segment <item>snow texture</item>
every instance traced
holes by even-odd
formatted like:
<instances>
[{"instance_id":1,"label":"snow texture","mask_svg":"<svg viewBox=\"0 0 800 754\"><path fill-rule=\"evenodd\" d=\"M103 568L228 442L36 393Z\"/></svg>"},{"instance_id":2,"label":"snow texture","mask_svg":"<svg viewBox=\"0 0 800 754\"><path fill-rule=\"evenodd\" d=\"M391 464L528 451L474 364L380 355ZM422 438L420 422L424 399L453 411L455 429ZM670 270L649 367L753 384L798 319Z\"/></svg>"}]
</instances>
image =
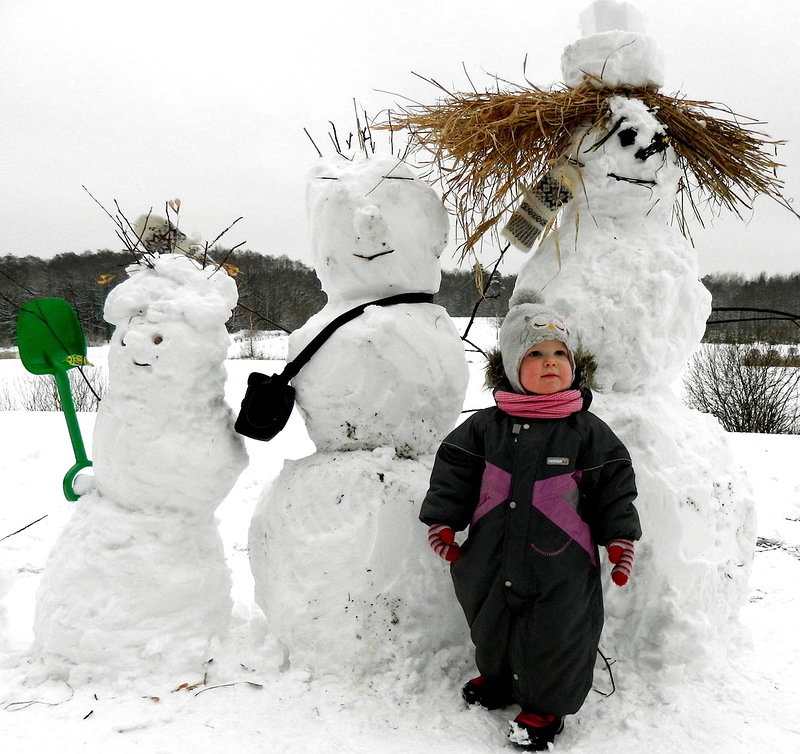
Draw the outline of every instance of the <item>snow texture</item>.
<instances>
[{"instance_id":1,"label":"snow texture","mask_svg":"<svg viewBox=\"0 0 800 754\"><path fill-rule=\"evenodd\" d=\"M631 3L614 0L596 0L591 5L581 12L579 17L581 33L583 37L608 31L623 30L643 33L646 31L644 18L640 11Z\"/></svg>"},{"instance_id":2,"label":"snow texture","mask_svg":"<svg viewBox=\"0 0 800 754\"><path fill-rule=\"evenodd\" d=\"M336 331L294 380L298 404L317 449L328 452L339 449L366 449L385 446L394 447L403 458L434 452L442 438L456 423L460 409L456 402L464 395L467 377L460 338L445 310L434 304L417 303L368 308L363 315ZM290 337L290 355L294 356L305 342L333 317L334 312L326 308Z\"/></svg>"},{"instance_id":3,"label":"snow texture","mask_svg":"<svg viewBox=\"0 0 800 754\"><path fill-rule=\"evenodd\" d=\"M561 62L563 81L572 87L580 85L587 75L596 87L636 86L658 88L664 85L665 58L654 39L644 34L644 21L639 11L630 3L611 0L597 0L580 15L582 37L567 47L563 52Z\"/></svg>"},{"instance_id":4,"label":"snow texture","mask_svg":"<svg viewBox=\"0 0 800 754\"><path fill-rule=\"evenodd\" d=\"M153 267L129 267L130 278L113 290L106 301L105 318L116 326L109 352L109 389L98 411L94 437L94 489L80 499L52 550L37 597L35 628L37 650L46 672L77 682L106 678L125 683L148 668L168 673L187 666L202 666L212 640L225 634L231 612L230 575L213 512L231 489L247 460L242 439L232 431L232 414L224 400L225 360L229 339L224 326L237 299L235 283L224 271L201 267L187 257L167 255L156 259Z\"/></svg>"},{"instance_id":5,"label":"snow texture","mask_svg":"<svg viewBox=\"0 0 800 754\"><path fill-rule=\"evenodd\" d=\"M301 668L289 666L255 605L247 551L247 526L262 489L278 475L285 460L302 459L314 450L297 413L282 434L269 444L246 440L252 461L217 512L233 580L234 617L229 631L201 668L177 671L163 678L131 653L124 674L139 677L128 689L99 680L71 685L31 673L38 661L31 653L34 598L50 548L72 515L59 490L70 448L61 415L19 411L0 414L0 462L5 494L0 511L0 539L45 515L45 519L0 543L0 571L6 575L7 594L0 596L0 611L7 615L7 631L0 630L0 720L4 749L22 754L58 751L91 754L183 753L190 750L298 754L318 751L361 754L379 750L388 754L491 754L510 750L504 736L516 707L489 713L464 706L459 695L460 685L475 673L470 661L450 667L454 654L448 650L437 656L427 644L438 636L438 615L414 651L429 663L407 663L408 673L381 667L368 677L340 672L315 677ZM629 653L614 654L604 640L602 648L612 659L617 691L611 697L608 673L598 666L594 690L579 713L568 717L555 749L563 754L696 751L711 754L758 752L793 754L800 748L796 703L800 690L800 647L796 638L800 540L800 480L791 470L799 449L799 436L727 435L734 452L733 467L745 463L756 494L761 545L757 551L748 600L740 612L740 633L724 645L714 643L700 650L715 661L683 668L667 667L640 672ZM234 404L241 400L249 371L264 368L262 362L229 361L228 401ZM492 397L481 389L483 359L470 352L472 378L465 409L487 406ZM443 613L453 589L434 553L428 552L428 579L437 583ZM497 333L488 319L473 326L470 340L490 348ZM24 371L17 359L0 360L0 381L9 384ZM696 431L714 445L718 428L710 421ZM81 426L90 437L95 414L80 414ZM101 366L107 348L92 349L88 359ZM607 597L627 595L604 578ZM639 457L649 441L642 437L630 449ZM409 590L409 610L423 609ZM643 573L637 559L632 582ZM702 598L679 592L675 600ZM470 655L469 641L463 640L460 650ZM332 648L338 640L337 630L328 637ZM669 481L669 468L663 468L663 484ZM418 540L425 540L425 526L420 526ZM376 550L371 562L382 561Z\"/></svg>"},{"instance_id":6,"label":"snow texture","mask_svg":"<svg viewBox=\"0 0 800 754\"><path fill-rule=\"evenodd\" d=\"M444 569L432 564L418 519L419 504L427 489L433 452L458 419L469 378L462 343L445 310L430 303L368 308L363 315L337 330L293 381L299 407L318 452L300 461L289 462L264 494L252 520L249 542L256 597L272 632L286 648L290 665L310 668L316 673L343 671L363 677L380 668L425 664L433 655L460 646L450 660L463 662L465 631L457 604L445 584ZM326 324L353 305L402 292L436 292L440 279L439 256L446 240L447 216L435 192L395 160L321 161L310 176L308 208L318 274L329 297L328 305L288 339L291 358Z\"/></svg>"},{"instance_id":7,"label":"snow texture","mask_svg":"<svg viewBox=\"0 0 800 754\"><path fill-rule=\"evenodd\" d=\"M613 428L631 452L639 490L637 505L644 526L630 586L609 595L604 641L636 658L644 674L669 665L679 670L703 658L711 646L722 645L745 598L755 545L753 504L745 474L736 467L719 424L684 407L672 388L701 339L710 310L710 295L700 282L694 250L670 221L680 175L672 149L663 140L664 128L639 100L613 97L606 125L575 136L571 156L580 167L572 200L564 207L556 230L548 235L520 271L512 303L530 289L540 291L547 304L564 314L581 347L596 356L598 393L592 409Z\"/></svg>"},{"instance_id":8,"label":"snow texture","mask_svg":"<svg viewBox=\"0 0 800 754\"><path fill-rule=\"evenodd\" d=\"M694 251L670 221L679 174L671 147L642 161L635 154L663 135L663 128L638 100L613 97L608 127L621 123L612 137L595 147L607 134L606 130L580 134L575 139L574 158L583 165L573 196L559 217L558 230L550 233L520 271L516 290L539 289L549 305L566 315L570 329L576 331L578 345L600 357L596 379L601 389L630 392L645 386L669 386L701 339L710 309L710 295L701 283Z\"/></svg>"},{"instance_id":9,"label":"snow texture","mask_svg":"<svg viewBox=\"0 0 800 754\"><path fill-rule=\"evenodd\" d=\"M467 628L452 589L446 564L433 557L418 517L420 500L424 497L429 481L431 458L398 459L390 448L338 453L316 453L300 460L288 461L258 507L251 527L250 548L257 602L265 612L270 630L285 643L292 667L311 668L316 673L344 674L364 680L389 668L401 668L405 677L415 679L420 668L436 654L442 664L469 660Z\"/></svg>"}]
</instances>

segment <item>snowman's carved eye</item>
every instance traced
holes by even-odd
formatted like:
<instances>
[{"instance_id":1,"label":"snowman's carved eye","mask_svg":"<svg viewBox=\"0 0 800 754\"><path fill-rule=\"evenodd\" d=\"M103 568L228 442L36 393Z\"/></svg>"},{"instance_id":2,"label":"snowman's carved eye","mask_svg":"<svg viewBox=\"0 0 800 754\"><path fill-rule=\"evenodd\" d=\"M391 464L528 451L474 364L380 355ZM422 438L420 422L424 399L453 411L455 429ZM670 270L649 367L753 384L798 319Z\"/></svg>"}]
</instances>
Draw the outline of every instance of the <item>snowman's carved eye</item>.
<instances>
[{"instance_id":1,"label":"snowman's carved eye","mask_svg":"<svg viewBox=\"0 0 800 754\"><path fill-rule=\"evenodd\" d=\"M159 335L155 335L152 340L155 345L160 345L163 341L163 337Z\"/></svg>"},{"instance_id":2,"label":"snowman's carved eye","mask_svg":"<svg viewBox=\"0 0 800 754\"><path fill-rule=\"evenodd\" d=\"M633 145L635 141L637 135L637 131L632 128L626 128L618 133L619 140L622 147L627 147Z\"/></svg>"}]
</instances>

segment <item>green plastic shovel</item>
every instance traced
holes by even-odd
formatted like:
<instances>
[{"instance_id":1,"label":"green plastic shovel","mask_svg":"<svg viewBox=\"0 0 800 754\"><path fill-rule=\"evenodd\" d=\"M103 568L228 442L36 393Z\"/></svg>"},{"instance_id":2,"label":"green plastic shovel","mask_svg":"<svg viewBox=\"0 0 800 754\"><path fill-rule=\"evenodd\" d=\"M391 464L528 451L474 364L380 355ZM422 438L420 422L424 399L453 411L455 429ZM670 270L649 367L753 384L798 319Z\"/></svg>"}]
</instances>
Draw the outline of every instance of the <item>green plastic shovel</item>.
<instances>
[{"instance_id":1,"label":"green plastic shovel","mask_svg":"<svg viewBox=\"0 0 800 754\"><path fill-rule=\"evenodd\" d=\"M75 312L68 302L60 298L40 298L29 302L20 309L17 321L17 343L21 360L28 371L34 374L49 374L54 376L73 448L76 462L67 472L63 481L63 492L68 501L76 501L80 496L74 492L73 484L76 476L83 469L91 466L92 462L87 458L74 406L67 371L73 367L86 364L86 344L83 332Z\"/></svg>"}]
</instances>

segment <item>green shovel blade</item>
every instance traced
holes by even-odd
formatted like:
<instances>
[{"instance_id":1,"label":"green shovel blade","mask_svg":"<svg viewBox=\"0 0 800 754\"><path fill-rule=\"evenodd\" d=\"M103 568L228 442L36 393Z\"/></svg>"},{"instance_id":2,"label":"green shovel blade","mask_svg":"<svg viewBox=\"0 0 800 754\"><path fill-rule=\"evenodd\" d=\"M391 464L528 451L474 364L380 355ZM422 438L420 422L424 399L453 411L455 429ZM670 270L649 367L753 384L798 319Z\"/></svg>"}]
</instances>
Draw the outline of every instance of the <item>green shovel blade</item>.
<instances>
[{"instance_id":1,"label":"green shovel blade","mask_svg":"<svg viewBox=\"0 0 800 754\"><path fill-rule=\"evenodd\" d=\"M56 374L57 365L62 364L65 369L71 366L66 359L71 356L85 357L87 352L85 338L75 311L68 302L60 298L40 298L27 303L20 310L17 322L17 343L21 359L27 370L35 374Z\"/></svg>"},{"instance_id":2,"label":"green shovel blade","mask_svg":"<svg viewBox=\"0 0 800 754\"><path fill-rule=\"evenodd\" d=\"M93 464L86 456L72 397L67 370L84 362L87 353L85 338L76 313L66 300L58 298L40 298L29 302L20 309L17 321L17 343L21 360L28 371L38 375L49 374L55 378L76 460L65 476L62 487L66 498L72 502L80 497L74 492L73 482L80 470Z\"/></svg>"}]
</instances>

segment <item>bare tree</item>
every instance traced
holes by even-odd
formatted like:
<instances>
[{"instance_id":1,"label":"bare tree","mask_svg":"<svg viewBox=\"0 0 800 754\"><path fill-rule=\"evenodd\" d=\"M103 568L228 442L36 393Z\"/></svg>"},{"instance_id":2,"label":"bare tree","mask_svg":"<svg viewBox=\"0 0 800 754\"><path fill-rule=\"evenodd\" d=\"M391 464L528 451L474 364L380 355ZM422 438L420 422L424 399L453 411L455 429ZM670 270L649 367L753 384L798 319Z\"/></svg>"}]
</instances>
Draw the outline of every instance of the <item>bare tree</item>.
<instances>
[{"instance_id":1,"label":"bare tree","mask_svg":"<svg viewBox=\"0 0 800 754\"><path fill-rule=\"evenodd\" d=\"M759 350L753 347L739 344L707 345L694 356L684 379L685 399L688 406L716 417L727 431L781 434L800 434L800 369L776 349Z\"/></svg>"}]
</instances>

